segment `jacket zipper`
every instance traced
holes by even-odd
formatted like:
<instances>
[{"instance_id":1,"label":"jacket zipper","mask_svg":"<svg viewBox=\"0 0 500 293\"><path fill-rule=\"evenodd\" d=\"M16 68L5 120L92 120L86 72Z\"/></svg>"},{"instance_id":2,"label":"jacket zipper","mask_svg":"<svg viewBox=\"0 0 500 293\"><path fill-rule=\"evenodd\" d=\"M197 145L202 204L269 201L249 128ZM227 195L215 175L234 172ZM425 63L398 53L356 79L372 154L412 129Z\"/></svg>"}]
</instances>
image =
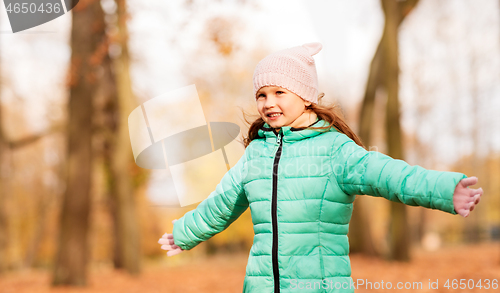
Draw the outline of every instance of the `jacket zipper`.
<instances>
[{"instance_id":1,"label":"jacket zipper","mask_svg":"<svg viewBox=\"0 0 500 293\"><path fill-rule=\"evenodd\" d=\"M275 135L277 135L276 143L278 144L278 149L275 156L274 160L273 171L273 182L271 214L272 218L273 237L272 250L272 259L274 282L274 293L280 293L280 281L278 261L278 237L277 214L277 195L278 173L278 166L281 155L282 149L282 137L283 129Z\"/></svg>"}]
</instances>

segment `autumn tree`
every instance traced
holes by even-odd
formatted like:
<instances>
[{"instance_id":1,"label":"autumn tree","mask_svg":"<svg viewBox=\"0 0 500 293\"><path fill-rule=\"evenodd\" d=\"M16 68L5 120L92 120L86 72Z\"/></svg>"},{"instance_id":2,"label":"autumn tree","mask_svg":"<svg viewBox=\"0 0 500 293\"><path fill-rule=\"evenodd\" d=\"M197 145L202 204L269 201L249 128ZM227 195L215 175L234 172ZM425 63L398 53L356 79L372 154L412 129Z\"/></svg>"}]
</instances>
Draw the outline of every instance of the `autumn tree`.
<instances>
[{"instance_id":1,"label":"autumn tree","mask_svg":"<svg viewBox=\"0 0 500 293\"><path fill-rule=\"evenodd\" d=\"M114 221L114 234L113 261L115 268L122 268L132 274L139 274L141 269L140 265L141 255L138 219L134 197L134 185L135 179L131 173L134 168L139 169L135 164L130 142L128 127L128 116L137 105L132 89L132 82L130 76L130 56L128 42L128 33L127 24L128 14L125 0L116 0L116 24L109 24L116 27L116 33L111 37L120 50L118 54L111 59L107 58L105 67L109 75L109 81L115 86L109 91L110 103L106 109L110 122L106 138L106 145L105 162L108 175L107 179L112 213Z\"/></svg>"},{"instance_id":2,"label":"autumn tree","mask_svg":"<svg viewBox=\"0 0 500 293\"><path fill-rule=\"evenodd\" d=\"M87 284L87 266L89 259L88 235L89 229L90 194L91 180L92 152L91 140L92 136L92 103L99 79L98 74L102 57L106 51L107 47L102 45L105 40L105 31L104 14L99 0L90 0L79 3L72 11L72 23L70 43L71 55L68 79L69 91L67 137L66 188L63 199L59 231L58 248L53 270L53 285L75 285L82 286Z\"/></svg>"},{"instance_id":3,"label":"autumn tree","mask_svg":"<svg viewBox=\"0 0 500 293\"><path fill-rule=\"evenodd\" d=\"M1 62L0 64L0 273L6 269L7 249L7 218L5 208L5 198L7 193L6 190L4 177L5 179L8 175L5 165L9 162L6 158L7 145L4 132L2 112L3 112L1 98L3 83L2 85Z\"/></svg>"},{"instance_id":4,"label":"autumn tree","mask_svg":"<svg viewBox=\"0 0 500 293\"><path fill-rule=\"evenodd\" d=\"M388 155L399 159L403 159L399 113L399 105L398 92L399 88L398 77L399 68L398 61L398 29L401 23L417 4L418 0L401 1L391 0L382 0L381 2L385 17L385 22L382 36L370 65L369 74L360 114L359 129L360 138L366 146L370 146L375 104L375 96L377 89L384 88L387 94L386 111L386 132L388 151ZM409 239L406 206L391 201L391 208L390 249L393 253L392 258L398 260L409 260L409 245L406 239ZM374 246L370 231L369 221L363 217L365 208L361 197L356 200L356 207L353 212L350 233L350 241L351 251L374 255L378 254Z\"/></svg>"}]
</instances>

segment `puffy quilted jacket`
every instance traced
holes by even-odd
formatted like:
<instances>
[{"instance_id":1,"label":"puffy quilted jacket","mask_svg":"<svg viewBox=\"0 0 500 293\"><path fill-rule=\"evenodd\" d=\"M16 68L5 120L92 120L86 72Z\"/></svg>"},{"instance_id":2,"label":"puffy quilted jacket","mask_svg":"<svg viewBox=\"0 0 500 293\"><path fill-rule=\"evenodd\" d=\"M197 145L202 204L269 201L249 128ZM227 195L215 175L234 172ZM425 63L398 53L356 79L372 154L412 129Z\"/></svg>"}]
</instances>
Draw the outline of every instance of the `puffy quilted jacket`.
<instances>
[{"instance_id":1,"label":"puffy quilted jacket","mask_svg":"<svg viewBox=\"0 0 500 293\"><path fill-rule=\"evenodd\" d=\"M250 206L253 225L254 237L247 264L243 291L260 293L267 292L354 292L349 256L348 229L356 194L371 195L414 206L421 206L456 214L452 200L454 189L458 182L467 176L462 173L427 170L417 165L413 166L375 151L367 151L348 137L333 128L329 131L288 127L282 127L278 133L266 123L258 132L259 138L251 142L240 159L224 176L213 192L193 210L188 212L174 224L173 232L175 244L188 251L201 242L224 230ZM328 126L326 121L318 119L312 126Z\"/></svg>"}]
</instances>

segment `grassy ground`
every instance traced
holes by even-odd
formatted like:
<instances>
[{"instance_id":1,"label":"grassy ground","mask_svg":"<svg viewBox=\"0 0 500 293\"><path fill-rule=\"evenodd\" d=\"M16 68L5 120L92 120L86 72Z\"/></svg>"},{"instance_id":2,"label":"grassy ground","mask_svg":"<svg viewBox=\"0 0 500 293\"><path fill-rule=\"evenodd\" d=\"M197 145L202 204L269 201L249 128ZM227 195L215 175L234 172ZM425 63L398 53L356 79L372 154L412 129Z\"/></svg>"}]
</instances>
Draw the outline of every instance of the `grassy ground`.
<instances>
[{"instance_id":1,"label":"grassy ground","mask_svg":"<svg viewBox=\"0 0 500 293\"><path fill-rule=\"evenodd\" d=\"M239 254L189 259L175 260L173 256L158 263L148 263L140 277L133 277L105 266L96 266L92 268L89 279L89 286L85 288L50 288L50 272L42 270L30 270L8 273L0 278L0 293L73 292L104 292L108 293L119 292L170 292L174 293L205 292L242 292L247 255ZM500 292L500 287L493 290L491 280L495 279L500 281L500 243L485 244L450 247L431 252L419 250L413 251L413 260L409 263L397 263L356 255L351 255L352 275L354 282L358 284L356 292ZM453 289L453 278L458 282L463 279L471 285L474 280L474 289ZM429 289L429 281L436 285L436 280L438 289ZM486 279L490 280L490 289L485 289ZM476 288L480 279L484 288ZM387 289L388 281L393 286L392 290ZM448 279L450 288L444 287ZM398 285L403 288L395 289Z\"/></svg>"}]
</instances>

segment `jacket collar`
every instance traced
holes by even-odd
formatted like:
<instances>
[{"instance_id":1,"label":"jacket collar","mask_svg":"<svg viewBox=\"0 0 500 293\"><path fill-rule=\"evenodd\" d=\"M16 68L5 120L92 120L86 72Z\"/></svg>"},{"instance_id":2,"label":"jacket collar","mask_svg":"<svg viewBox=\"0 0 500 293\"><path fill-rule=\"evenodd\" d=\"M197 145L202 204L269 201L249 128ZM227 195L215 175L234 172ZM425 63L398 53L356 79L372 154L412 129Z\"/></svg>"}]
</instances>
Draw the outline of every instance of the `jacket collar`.
<instances>
[{"instance_id":1,"label":"jacket collar","mask_svg":"<svg viewBox=\"0 0 500 293\"><path fill-rule=\"evenodd\" d=\"M326 131L324 130L306 129L305 127L301 127L297 128L289 126L282 126L280 132L276 132L275 128L271 128L268 123L264 123L264 124L258 131L258 137L265 138L267 142L276 142L277 138L277 135L282 133L283 137L283 141L287 142L296 141L304 139L318 135ZM328 122L317 117L316 121L308 126L319 127L328 126L329 124ZM330 131L331 131L336 129L332 127Z\"/></svg>"}]
</instances>

